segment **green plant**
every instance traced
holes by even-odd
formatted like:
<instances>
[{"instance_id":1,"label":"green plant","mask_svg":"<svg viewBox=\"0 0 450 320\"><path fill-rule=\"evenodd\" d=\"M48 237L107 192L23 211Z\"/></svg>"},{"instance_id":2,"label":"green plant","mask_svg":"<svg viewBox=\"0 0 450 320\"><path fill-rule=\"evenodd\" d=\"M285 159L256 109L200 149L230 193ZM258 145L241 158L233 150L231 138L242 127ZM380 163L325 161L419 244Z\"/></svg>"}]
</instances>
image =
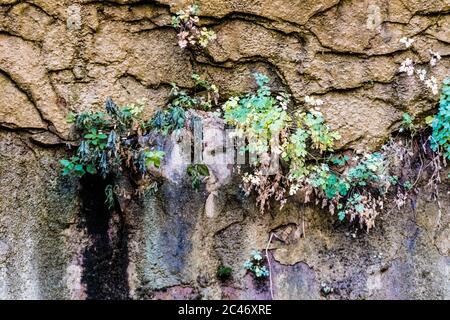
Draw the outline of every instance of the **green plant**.
<instances>
[{"instance_id":1,"label":"green plant","mask_svg":"<svg viewBox=\"0 0 450 320\"><path fill-rule=\"evenodd\" d=\"M100 174L103 178L119 176L126 169L148 183L142 183L137 193L155 192L158 188L157 182L152 179L149 168L159 168L164 157L164 152L147 143L144 137L152 132L166 135L186 127L187 115L185 110L194 109L208 110L218 103L218 88L197 74L192 74L195 85L193 92L188 92L173 84L167 108L156 111L152 118L146 122L142 118L145 102L141 101L137 103L119 107L109 97L105 103L105 111L89 111L78 113L69 113L67 121L73 124L80 137L80 142L75 155L68 159L60 160L63 175L74 175L80 178L86 174ZM191 178L193 187L198 189L203 178L209 175L209 169L204 165L198 164L188 167L188 174ZM115 188L108 186L105 192L108 205L110 206L114 203L113 198ZM143 190L144 186L148 190Z\"/></svg>"},{"instance_id":2,"label":"green plant","mask_svg":"<svg viewBox=\"0 0 450 320\"><path fill-rule=\"evenodd\" d=\"M248 144L241 152L247 151L261 155L250 164L256 168L253 173L245 174L243 180L245 189L248 193L253 189L257 190L261 212L268 208L268 200L273 197L283 202L285 198L286 188L295 183L296 180L305 178L314 169L306 163L310 160L332 149L333 144L340 136L331 130L325 123L323 116L318 111L304 112L298 112L292 115L287 112L290 101L290 96L284 92L274 96L268 86L269 80L267 76L260 74L254 74L258 88L255 94L251 93L241 97L232 97L223 106L224 118L227 123L236 127L238 136L247 138ZM280 171L271 176L265 175L264 171L271 165L268 163L269 153L279 154L286 163L289 169L287 173Z\"/></svg>"},{"instance_id":3,"label":"green plant","mask_svg":"<svg viewBox=\"0 0 450 320\"><path fill-rule=\"evenodd\" d=\"M148 123L147 127L152 129L164 135L166 135L176 130L181 129L185 127L185 122L186 118L185 111L182 107L178 106L172 106L165 110L158 110L153 117Z\"/></svg>"},{"instance_id":4,"label":"green plant","mask_svg":"<svg viewBox=\"0 0 450 320\"><path fill-rule=\"evenodd\" d=\"M170 94L171 100L171 105L177 107L181 107L185 109L191 109L210 110L213 106L217 105L219 96L219 91L217 86L204 79L202 79L200 75L194 73L191 77L194 81L194 91L189 95L185 90L181 90L179 87L172 83L172 89Z\"/></svg>"},{"instance_id":5,"label":"green plant","mask_svg":"<svg viewBox=\"0 0 450 320\"><path fill-rule=\"evenodd\" d=\"M199 6L194 4L188 7L187 10L181 10L177 12L175 16L172 16L172 25L178 32L178 43L181 48L184 48L188 46L194 46L199 45L204 48L212 41L216 39L216 35L214 31L210 30L205 27L201 28L199 26L199 16L198 18L199 10Z\"/></svg>"},{"instance_id":6,"label":"green plant","mask_svg":"<svg viewBox=\"0 0 450 320\"><path fill-rule=\"evenodd\" d=\"M403 187L407 190L411 190L413 187L413 183L409 181L405 181L403 184Z\"/></svg>"},{"instance_id":7,"label":"green plant","mask_svg":"<svg viewBox=\"0 0 450 320\"><path fill-rule=\"evenodd\" d=\"M440 99L439 108L438 114L434 118L432 122L432 126L431 147L435 152L439 151L439 148L442 148L444 155L447 159L450 159L450 78L447 78L443 83L442 91Z\"/></svg>"},{"instance_id":8,"label":"green plant","mask_svg":"<svg viewBox=\"0 0 450 320\"><path fill-rule=\"evenodd\" d=\"M287 113L291 98L285 93L273 95L268 86L269 80L265 75L254 74L258 87L256 93L251 93L241 97L232 97L223 106L224 118L227 123L236 127L238 136L247 138L248 144L240 152L248 151L260 155L251 162L253 172L243 174L243 187L247 194L255 190L261 211L267 210L271 199L277 200L283 206L289 195L303 194L303 202L307 203L314 199L333 214L337 211L339 220L344 220L347 216L351 222L358 217L361 226L365 225L369 230L374 224L374 220L383 206L382 201L389 188L394 184L395 177L389 173L389 167L383 153L371 153L360 156L349 157L335 152L334 147L336 141L340 139L340 135L327 125L322 114L316 110ZM271 171L271 158L274 154L281 156L282 164ZM323 101L307 96L305 102L316 107L322 105Z\"/></svg>"},{"instance_id":9,"label":"green plant","mask_svg":"<svg viewBox=\"0 0 450 320\"><path fill-rule=\"evenodd\" d=\"M382 153L367 154L360 158L354 158L355 165L347 167L345 171L341 173L333 172L327 164L323 164L322 167L316 169L306 180L314 189L316 193L328 203L329 210L333 214L337 208L338 213L338 217L341 221L348 217L352 220L356 217L369 229L374 225L374 221L383 207L383 199L388 190L391 186L396 184L397 177L388 174L388 163Z\"/></svg>"},{"instance_id":10,"label":"green plant","mask_svg":"<svg viewBox=\"0 0 450 320\"><path fill-rule=\"evenodd\" d=\"M169 102L165 109L157 110L151 119L146 123L146 128L153 130L164 135L166 135L186 127L186 122L187 118L186 111L191 109L208 110L217 105L219 97L219 91L216 85L212 84L206 80L202 79L198 74L193 74L192 77L196 87L190 92L180 89L176 84L172 84L172 87L169 98Z\"/></svg>"},{"instance_id":11,"label":"green plant","mask_svg":"<svg viewBox=\"0 0 450 320\"><path fill-rule=\"evenodd\" d=\"M413 137L416 133L417 129L415 125L414 124L415 117L410 115L409 113L403 113L402 118L401 126L399 131L402 132L410 132Z\"/></svg>"},{"instance_id":12,"label":"green plant","mask_svg":"<svg viewBox=\"0 0 450 320\"><path fill-rule=\"evenodd\" d=\"M209 176L210 174L209 170L207 165L203 164L192 164L187 167L187 171L186 171L191 180L192 187L196 190L199 190L200 186L200 184L204 179L204 178Z\"/></svg>"},{"instance_id":13,"label":"green plant","mask_svg":"<svg viewBox=\"0 0 450 320\"><path fill-rule=\"evenodd\" d=\"M329 162L334 165L341 167L347 164L347 163L350 159L350 157L346 155L330 155L328 162Z\"/></svg>"},{"instance_id":14,"label":"green plant","mask_svg":"<svg viewBox=\"0 0 450 320\"><path fill-rule=\"evenodd\" d=\"M135 160L135 166L138 168L141 173L145 175L147 173L147 169L150 167L160 168L161 162L164 157L165 153L163 151L157 150L153 150L143 149L139 151L137 156Z\"/></svg>"},{"instance_id":15,"label":"green plant","mask_svg":"<svg viewBox=\"0 0 450 320\"><path fill-rule=\"evenodd\" d=\"M209 110L213 107L217 106L219 98L219 90L217 86L204 79L200 75L193 73L192 78L194 81L196 90L206 94L200 95L197 99L197 104L196 109Z\"/></svg>"},{"instance_id":16,"label":"green plant","mask_svg":"<svg viewBox=\"0 0 450 320\"><path fill-rule=\"evenodd\" d=\"M60 160L60 162L63 167L63 171L62 172L64 176L66 176L72 174L72 173L80 177L84 175L87 171L92 174L96 173L96 171L95 166L89 164L85 167L80 161L81 160L78 156L74 156L69 159L70 160L64 159Z\"/></svg>"},{"instance_id":17,"label":"green plant","mask_svg":"<svg viewBox=\"0 0 450 320\"><path fill-rule=\"evenodd\" d=\"M114 208L114 201L115 203L114 196L114 187L110 184L106 186L105 191L105 204L107 204L109 210L110 209Z\"/></svg>"},{"instance_id":18,"label":"green plant","mask_svg":"<svg viewBox=\"0 0 450 320\"><path fill-rule=\"evenodd\" d=\"M248 94L242 97L232 97L223 105L224 118L227 123L236 127L238 135L244 136L248 139L249 143L242 151L247 151L260 154L270 151L269 142L274 132L281 132L287 130L291 119L286 110L290 100L289 95L285 94L274 97L267 86L269 80L266 76L259 74L254 74L258 87L257 94Z\"/></svg>"},{"instance_id":19,"label":"green plant","mask_svg":"<svg viewBox=\"0 0 450 320\"><path fill-rule=\"evenodd\" d=\"M227 266L222 265L218 266L217 272L216 274L217 278L223 281L227 280L232 277L231 276L233 271L231 267Z\"/></svg>"},{"instance_id":20,"label":"green plant","mask_svg":"<svg viewBox=\"0 0 450 320\"><path fill-rule=\"evenodd\" d=\"M244 264L244 268L249 271L253 273L254 276L258 279L263 279L268 277L269 276L269 272L264 264L265 259L263 257L259 251L253 250L255 251L252 251L250 259L245 262Z\"/></svg>"},{"instance_id":21,"label":"green plant","mask_svg":"<svg viewBox=\"0 0 450 320\"><path fill-rule=\"evenodd\" d=\"M80 142L76 154L69 159L63 159L59 161L63 167L63 175L74 175L81 177L86 174L100 174L103 178L118 175L126 168L144 178L148 178L147 174L149 166L158 168L165 153L155 149L141 142L140 138L145 132L145 126L140 117L144 107L144 101L119 108L111 98L107 98L105 105L106 112L95 112L89 111L76 114L71 113L68 117L68 122L73 123L80 136ZM105 191L109 205L113 204L112 198L113 188L109 185Z\"/></svg>"}]
</instances>

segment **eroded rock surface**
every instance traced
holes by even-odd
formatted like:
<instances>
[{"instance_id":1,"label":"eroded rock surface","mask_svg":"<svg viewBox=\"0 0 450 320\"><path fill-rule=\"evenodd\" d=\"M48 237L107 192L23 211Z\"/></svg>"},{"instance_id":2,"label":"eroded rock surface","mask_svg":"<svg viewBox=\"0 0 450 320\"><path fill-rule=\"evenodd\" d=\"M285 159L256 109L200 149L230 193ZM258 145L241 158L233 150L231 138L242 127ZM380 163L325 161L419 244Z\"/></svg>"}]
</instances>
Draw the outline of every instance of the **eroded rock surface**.
<instances>
[{"instance_id":1,"label":"eroded rock surface","mask_svg":"<svg viewBox=\"0 0 450 320\"><path fill-rule=\"evenodd\" d=\"M107 95L121 104L147 98L146 115L166 103L172 81L185 88L193 87L192 72L203 74L219 85L223 97L255 89L252 72L263 72L271 77L271 88L291 92L297 109L305 108L304 95L314 95L326 101L320 108L332 127L342 133L341 147L357 149L376 149L397 127L404 111L421 117L433 113L438 99L418 79L397 73L400 63L409 56L426 69L431 50L441 53L442 59L432 72L440 83L450 72L450 4L448 0L374 1L362 0L278 1L197 1L201 9L201 22L214 30L218 37L204 52L193 54L178 47L174 29L170 27L171 15L191 2L160 0L152 2L137 0L79 1L35 0L24 1L0 0L0 240L0 298L133 298L137 299L204 298L236 298L257 299L272 298L268 282L256 283L242 266L252 249L265 249L271 233L278 235L269 245L273 280L272 294L278 299L450 298L449 187L442 186L441 215L436 201L430 201L426 194L419 197L416 210L388 210L369 235L339 224L326 213L288 204L283 211L261 216L251 199L243 197L230 167L212 167L214 177L198 192L193 191L182 167L177 168L177 138L170 146L164 169L167 180L156 196L132 197L120 203L118 211L106 212L101 204L105 196L101 187L88 204L82 196L83 184L61 177L58 159L68 155L63 145L72 138L65 118L68 112L101 107ZM233 267L232 278L222 283L215 275L221 264ZM215 134L212 130L206 152L216 153ZM416 40L408 51L398 40L406 36ZM86 208L103 212L102 221L86 215ZM131 191L130 182L123 181L124 189ZM218 124L204 122L214 129ZM116 269L109 264L115 260Z\"/></svg>"},{"instance_id":2,"label":"eroded rock surface","mask_svg":"<svg viewBox=\"0 0 450 320\"><path fill-rule=\"evenodd\" d=\"M274 80L274 87L292 92L300 109L304 95L319 95L327 102L323 110L332 125L342 130L344 146L373 148L379 145L399 120L403 111L422 114L432 110L436 101L423 86L397 72L400 62L410 55L418 63L426 63L429 59L429 49L440 52L443 58L435 73L439 82L449 71L449 1L347 1L326 0L320 1L199 1L204 22L212 26L219 38L208 47L207 54L191 56L176 45L175 31L170 27L170 15L188 4L183 1L160 1L154 5L140 1L112 1L104 2L78 1L1 1L0 6L0 70L12 80L17 88L28 95L29 103L17 99L24 104L32 103L48 127L67 139L68 128L64 121L67 111L99 106L107 95L122 103L148 97L151 107L163 105L170 82L175 82L184 87L193 86L190 75L193 71L204 73L223 87L224 94L248 91L254 85L245 78L255 71L266 71ZM19 127L43 126L35 122L30 122L8 109L7 122ZM414 38L413 50L407 50L398 40L405 36Z\"/></svg>"},{"instance_id":3,"label":"eroded rock surface","mask_svg":"<svg viewBox=\"0 0 450 320\"><path fill-rule=\"evenodd\" d=\"M68 298L79 299L85 297L81 281L82 269L81 264L82 252L87 240L83 234L83 230L77 227L79 220L79 204L76 185L73 181L61 177L58 171L58 157L65 156L63 151L37 148L30 142L29 138L12 133L1 132L0 137L0 174L1 178L0 189L1 194L0 201L0 299L59 299Z\"/></svg>"}]
</instances>

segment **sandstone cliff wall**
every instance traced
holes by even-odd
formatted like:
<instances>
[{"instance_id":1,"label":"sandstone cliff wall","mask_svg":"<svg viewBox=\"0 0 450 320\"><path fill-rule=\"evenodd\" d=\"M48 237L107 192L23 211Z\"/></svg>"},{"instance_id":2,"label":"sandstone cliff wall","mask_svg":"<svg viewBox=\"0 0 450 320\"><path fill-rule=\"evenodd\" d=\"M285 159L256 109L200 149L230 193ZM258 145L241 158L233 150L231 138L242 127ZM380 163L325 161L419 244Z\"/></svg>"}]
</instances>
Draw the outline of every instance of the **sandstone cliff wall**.
<instances>
[{"instance_id":1,"label":"sandstone cliff wall","mask_svg":"<svg viewBox=\"0 0 450 320\"><path fill-rule=\"evenodd\" d=\"M265 249L271 232L276 232L284 241L274 240L270 245L275 298L324 298L324 288L333 288L327 298L450 298L449 216L449 188L442 185L441 215L436 204L426 193L419 196L416 209L388 210L374 230L368 235L334 222L333 218L318 210L289 204L283 212L260 216L251 199L242 197L235 181L221 187L212 207L204 208L209 193L192 191L183 177L165 182L157 196L133 199L114 212L106 210L97 182L87 179L81 183L60 176L59 159L68 153L65 143L73 139L65 118L68 112L101 107L106 96L111 96L120 104L148 98L147 112L165 104L172 81L185 88L193 86L191 73L204 74L219 86L224 97L253 89L252 72L259 71L271 76L273 88L288 90L301 109L305 95L318 95L326 102L320 109L331 125L342 134L341 148L376 149L397 129L403 113L408 112L419 117L435 113L437 100L418 79L398 74L399 64L408 57L425 64L429 59L429 49L440 52L442 59L433 72L439 82L450 73L450 1L405 0L235 1L199 1L201 22L217 32L217 38L206 50L194 54L178 47L175 30L170 26L171 14L191 3L187 1L164 1L114 0L108 1L0 0L0 298L250 298L271 298L267 285L257 285L241 266L253 248ZM233 279L223 284L214 275L220 263L234 267ZM398 41L405 36L416 39L409 51Z\"/></svg>"}]
</instances>

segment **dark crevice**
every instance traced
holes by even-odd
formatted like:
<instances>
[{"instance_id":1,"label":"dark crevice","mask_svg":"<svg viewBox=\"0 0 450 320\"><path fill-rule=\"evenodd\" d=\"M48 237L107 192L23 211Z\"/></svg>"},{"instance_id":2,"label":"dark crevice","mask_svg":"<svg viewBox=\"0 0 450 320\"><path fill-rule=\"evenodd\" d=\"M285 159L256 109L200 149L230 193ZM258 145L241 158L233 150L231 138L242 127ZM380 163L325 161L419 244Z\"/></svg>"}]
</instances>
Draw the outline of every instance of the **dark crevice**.
<instances>
[{"instance_id":1,"label":"dark crevice","mask_svg":"<svg viewBox=\"0 0 450 320\"><path fill-rule=\"evenodd\" d=\"M123 79L129 78L148 89L153 90L158 90L162 88L166 88L168 89L172 88L172 84L168 82L162 81L161 81L157 83L148 83L144 80L139 77L139 76L126 72L119 76L115 82L115 83Z\"/></svg>"},{"instance_id":2,"label":"dark crevice","mask_svg":"<svg viewBox=\"0 0 450 320\"><path fill-rule=\"evenodd\" d=\"M265 17L247 12L233 11L221 17L217 17L204 15L200 15L201 18L210 18L213 22L204 25L215 26L221 25L234 20L237 20L254 23L268 30L284 35L289 35L304 32L303 25L290 21L280 18L272 19L274 18ZM297 31L286 31L270 26L276 23L281 23L289 26L293 29L297 29Z\"/></svg>"},{"instance_id":3,"label":"dark crevice","mask_svg":"<svg viewBox=\"0 0 450 320\"><path fill-rule=\"evenodd\" d=\"M105 202L106 198L105 191L106 186L111 183L110 179L104 179L97 175L91 175L87 174L81 180L81 189L80 194L82 202L82 213L84 226L87 230L90 241L83 254L83 270L82 281L86 286L87 299L114 300L118 300L129 299L129 292L127 272L128 261L127 230L119 205L115 205L115 209L110 210Z\"/></svg>"},{"instance_id":4,"label":"dark crevice","mask_svg":"<svg viewBox=\"0 0 450 320\"><path fill-rule=\"evenodd\" d=\"M48 131L48 130L41 128L36 127L32 127L18 126L17 124L13 123L0 121L0 129L7 131L17 132L34 133L40 133Z\"/></svg>"}]
</instances>

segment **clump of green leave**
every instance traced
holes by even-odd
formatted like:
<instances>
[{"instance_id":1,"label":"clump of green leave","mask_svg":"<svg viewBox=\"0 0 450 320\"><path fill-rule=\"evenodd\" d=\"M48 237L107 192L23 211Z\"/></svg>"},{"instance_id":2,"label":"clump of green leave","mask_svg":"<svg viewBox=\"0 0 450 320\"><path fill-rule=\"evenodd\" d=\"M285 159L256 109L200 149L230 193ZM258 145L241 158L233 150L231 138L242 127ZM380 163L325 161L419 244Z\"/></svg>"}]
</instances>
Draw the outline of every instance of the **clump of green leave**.
<instances>
[{"instance_id":1,"label":"clump of green leave","mask_svg":"<svg viewBox=\"0 0 450 320\"><path fill-rule=\"evenodd\" d=\"M256 74L255 79L258 86L256 93L250 93L240 97L232 97L223 106L224 118L227 123L236 127L236 136L247 138L248 144L240 151L254 153L260 155L251 159L252 172L243 174L243 187L247 194L255 191L262 212L269 208L271 199L278 201L283 207L289 196L301 195L304 204L314 200L323 207L327 207L332 214L337 213L340 220L347 218L352 221L356 218L369 229L373 226L375 218L383 206L383 199L395 179L389 172L387 162L382 153L349 156L334 152L335 144L341 137L327 125L323 116L316 108L309 111L288 112L291 103L289 95L285 93L273 94L268 86L269 80L265 75ZM315 107L322 105L322 101L306 96L305 101ZM281 165L273 167L271 157L274 153L281 157Z\"/></svg>"},{"instance_id":2,"label":"clump of green leave","mask_svg":"<svg viewBox=\"0 0 450 320\"><path fill-rule=\"evenodd\" d=\"M415 117L413 116L408 113L403 113L402 118L402 120L399 132L403 133L404 132L410 132L410 133L413 137L416 133L417 129L415 125L414 124Z\"/></svg>"},{"instance_id":3,"label":"clump of green leave","mask_svg":"<svg viewBox=\"0 0 450 320\"><path fill-rule=\"evenodd\" d=\"M273 197L281 201L285 201L286 188L296 179L304 178L313 170L307 163L309 159L331 150L335 141L340 138L338 133L332 132L325 122L321 113L317 111L289 113L288 108L291 102L290 97L287 93L273 94L268 86L269 78L261 74L255 74L255 79L258 86L256 93L250 93L240 97L232 97L223 106L225 122L236 127L236 136L247 138L248 144L240 151L258 154L250 164L255 168L254 173L244 175L244 186L247 191L257 190L261 211L265 210L269 204L268 200ZM279 154L288 166L288 172L277 172L271 175L264 175L270 165L268 161L271 153ZM273 188L274 184L278 188Z\"/></svg>"},{"instance_id":4,"label":"clump of green leave","mask_svg":"<svg viewBox=\"0 0 450 320\"><path fill-rule=\"evenodd\" d=\"M344 220L347 216L351 222L357 217L360 223L369 229L373 227L375 219L384 207L384 200L389 189L397 183L397 177L390 174L389 169L389 165L384 155L380 152L365 154L361 156L355 155L350 159L352 163L341 170L326 163L319 167L315 166L312 173L305 179L300 180L300 186L295 186L295 188L304 188L306 195L305 203L309 201L308 196L314 193L317 198L321 199L322 206L327 206L332 215L337 211L339 220Z\"/></svg>"},{"instance_id":5,"label":"clump of green leave","mask_svg":"<svg viewBox=\"0 0 450 320\"><path fill-rule=\"evenodd\" d=\"M172 88L169 97L169 104L163 109L157 110L151 119L147 123L147 128L148 128L164 135L167 135L173 132L181 129L187 127L187 119L186 110L194 109L207 111L218 105L219 95L219 91L217 86L204 79L200 75L193 73L192 78L194 81L194 89L189 91L179 88L176 84L172 84Z\"/></svg>"},{"instance_id":6,"label":"clump of green leave","mask_svg":"<svg viewBox=\"0 0 450 320\"><path fill-rule=\"evenodd\" d=\"M186 116L185 111L182 107L176 106L171 106L167 109L157 110L152 118L148 121L148 127L164 135L166 135L174 131L181 129L185 127Z\"/></svg>"},{"instance_id":7,"label":"clump of green leave","mask_svg":"<svg viewBox=\"0 0 450 320\"><path fill-rule=\"evenodd\" d=\"M114 207L115 198L114 197L114 189L113 185L109 184L105 187L105 202L107 205L109 210L113 209Z\"/></svg>"},{"instance_id":8,"label":"clump of green leave","mask_svg":"<svg viewBox=\"0 0 450 320\"><path fill-rule=\"evenodd\" d=\"M215 32L205 27L199 27L199 6L195 4L190 6L185 10L181 10L177 12L175 16L172 16L172 25L177 31L178 43L181 48L185 48L189 46L194 47L198 45L204 48L210 43L208 42L215 40L217 36L216 36Z\"/></svg>"},{"instance_id":9,"label":"clump of green leave","mask_svg":"<svg viewBox=\"0 0 450 320\"><path fill-rule=\"evenodd\" d=\"M174 107L181 107L185 109L195 109L208 111L213 107L217 106L219 98L219 91L217 86L204 79L200 75L193 73L191 77L194 82L194 88L189 92L185 90L180 89L176 84L172 84L172 89L170 95L170 105Z\"/></svg>"},{"instance_id":10,"label":"clump of green leave","mask_svg":"<svg viewBox=\"0 0 450 320\"><path fill-rule=\"evenodd\" d=\"M203 164L192 164L187 167L186 171L188 176L190 177L192 186L195 190L199 190L201 182L207 177L210 175L209 169L207 165Z\"/></svg>"},{"instance_id":11,"label":"clump of green leave","mask_svg":"<svg viewBox=\"0 0 450 320\"><path fill-rule=\"evenodd\" d=\"M265 260L259 251L253 250L255 251L252 251L250 259L248 260L244 263L244 268L249 271L258 279L263 279L268 277L270 273L269 272L265 265Z\"/></svg>"},{"instance_id":12,"label":"clump of green leave","mask_svg":"<svg viewBox=\"0 0 450 320\"><path fill-rule=\"evenodd\" d=\"M120 174L125 168L143 178L148 178L148 168L160 166L161 161L164 156L164 152L156 149L152 146L146 145L140 138L145 132L145 126L141 116L144 106L144 101L122 107L117 106L110 97L105 104L105 111L88 111L77 114L69 113L68 122L74 124L76 130L80 137L80 142L74 156L69 159L60 160L63 170L63 175L74 175L80 178L86 174L98 174L104 178L113 177ZM105 191L111 203L112 187Z\"/></svg>"},{"instance_id":13,"label":"clump of green leave","mask_svg":"<svg viewBox=\"0 0 450 320\"><path fill-rule=\"evenodd\" d=\"M214 107L218 105L219 99L219 90L217 86L204 79L198 74L195 73L191 75L195 85L195 89L197 93L197 109L201 109L207 111Z\"/></svg>"},{"instance_id":14,"label":"clump of green leave","mask_svg":"<svg viewBox=\"0 0 450 320\"><path fill-rule=\"evenodd\" d=\"M445 157L450 160L450 78L447 78L443 83L439 106L439 110L437 114L432 121L431 125L432 127L431 146L434 151L438 151L439 148L442 148Z\"/></svg>"},{"instance_id":15,"label":"clump of green leave","mask_svg":"<svg viewBox=\"0 0 450 320\"><path fill-rule=\"evenodd\" d=\"M230 279L233 271L231 267L223 265L219 265L216 274L217 278L223 281Z\"/></svg>"},{"instance_id":16,"label":"clump of green leave","mask_svg":"<svg viewBox=\"0 0 450 320\"><path fill-rule=\"evenodd\" d=\"M225 123L235 127L237 136L249 142L239 151L259 156L250 158L251 170L242 176L243 186L247 194L255 191L261 211L267 210L272 200L278 201L283 207L290 195L305 203L313 201L337 215L339 220L357 220L368 229L373 228L375 219L383 208L387 193L395 186L397 207L403 206L420 177L421 169L417 177L396 176L391 161L398 162L404 166L415 162L409 154L417 154L421 163L428 155L420 153L425 146L414 145L419 152L411 152L412 143L398 144L390 143L379 152L362 154L335 152L335 145L341 136L327 125L325 119L318 109L324 101L310 97L305 97L305 103L315 108L290 113L291 98L287 93L273 93L268 85L270 79L262 74L254 74L257 85L256 92L230 98L223 106ZM145 143L142 137L152 132L167 135L174 131L187 127L187 109L209 110L218 105L218 88L194 73L195 88L190 92L173 85L169 102L165 109L158 110L147 123L141 119L143 102L119 108L111 99L107 99L104 112L85 112L69 115L68 121L74 125L81 138L77 151L71 158L61 160L64 175L100 174L103 178L120 174L125 168L147 179L149 167L159 167L164 156L163 152ZM450 80L445 80L438 115L428 121L432 124L431 149L439 153L444 150L446 158L450 159L450 106ZM209 175L209 168L203 164L193 164L186 169L194 188L198 190L202 181ZM414 124L414 116L404 113L400 130L411 132L411 140L416 134L423 137ZM265 269L250 266L259 260L255 256L246 266L258 277L264 277ZM108 204L113 205L115 188L110 185L105 191ZM432 157L434 171L431 180L439 182L437 157ZM281 165L272 167L272 154L281 158ZM155 182L150 180L152 190L156 190Z\"/></svg>"},{"instance_id":17,"label":"clump of green leave","mask_svg":"<svg viewBox=\"0 0 450 320\"><path fill-rule=\"evenodd\" d=\"M260 74L255 74L255 79L258 85L258 89L255 95L251 93L241 97L232 97L223 105L224 117L225 121L236 128L238 136L244 136L248 139L249 143L242 151L248 151L252 153L261 154L266 153L270 151L270 141L274 132L285 132L289 127L289 125L292 120L290 116L287 112L287 107L290 101L290 95L283 93L277 96L273 96L268 85L269 80L267 76Z\"/></svg>"}]
</instances>

